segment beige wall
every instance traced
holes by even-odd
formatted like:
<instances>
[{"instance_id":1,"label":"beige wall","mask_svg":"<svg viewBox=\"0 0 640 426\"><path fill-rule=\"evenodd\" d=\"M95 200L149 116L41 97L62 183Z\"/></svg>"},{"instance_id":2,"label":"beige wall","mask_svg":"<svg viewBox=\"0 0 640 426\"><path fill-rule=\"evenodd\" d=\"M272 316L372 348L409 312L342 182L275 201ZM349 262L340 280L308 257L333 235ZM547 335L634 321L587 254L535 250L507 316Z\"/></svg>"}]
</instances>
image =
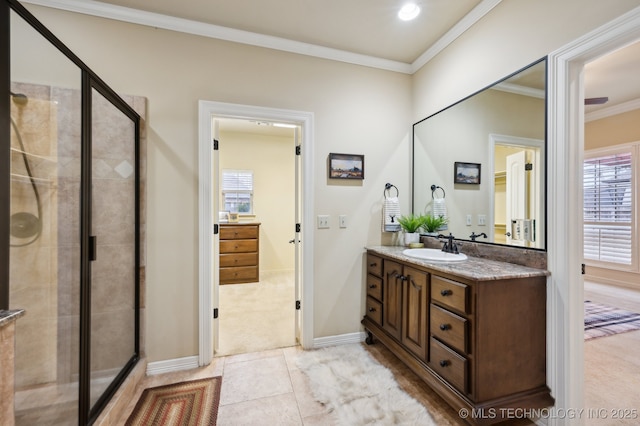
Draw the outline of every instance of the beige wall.
<instances>
[{"instance_id":1,"label":"beige wall","mask_svg":"<svg viewBox=\"0 0 640 426\"><path fill-rule=\"evenodd\" d=\"M315 214L331 214L332 228L315 232L314 287L314 337L323 337L359 331L363 307L363 245L386 242L380 231L380 209L385 181L398 186L403 211L409 211L411 123L448 105L562 46L566 43L640 4L640 0L539 0L509 0L502 3L412 77L401 74L112 21L31 6L30 10L109 84L119 92L148 97L148 226L146 347L150 362L197 354L198 337L197 278L198 264L197 101L201 99L309 111L314 113ZM365 181L344 183L326 179L326 163L329 152L365 154ZM348 229L337 228L337 214L346 214L350 220Z\"/></svg>"},{"instance_id":2,"label":"beige wall","mask_svg":"<svg viewBox=\"0 0 640 426\"><path fill-rule=\"evenodd\" d=\"M294 270L294 245L287 242L294 237L295 217L294 213L295 203L295 158L293 130L290 137L282 137L232 132L226 133L221 130L220 135L219 163L220 177L223 169L252 170L254 174L254 207L255 221L261 223L260 232L260 271Z\"/></svg>"},{"instance_id":3,"label":"beige wall","mask_svg":"<svg viewBox=\"0 0 640 426\"><path fill-rule=\"evenodd\" d=\"M314 112L314 144L315 214L330 214L332 229L316 231L314 269L314 337L323 337L359 331L363 310L363 247L368 243L381 244L380 211L385 181L399 186L404 207L408 210L410 142L411 77L407 75L226 42L33 6L28 6L39 19L104 80L118 92L145 96L148 100L148 169L146 346L149 362L195 355L198 350L198 99ZM326 180L326 162L329 152L365 154L365 181L346 184ZM350 227L341 230L337 225L337 214L347 214Z\"/></svg>"},{"instance_id":4,"label":"beige wall","mask_svg":"<svg viewBox=\"0 0 640 426\"><path fill-rule=\"evenodd\" d=\"M588 32L640 5L640 0L617 0L605 2L598 0L504 0L480 21L461 36L414 75L413 121L418 121L512 73L526 65L558 49Z\"/></svg>"},{"instance_id":5,"label":"beige wall","mask_svg":"<svg viewBox=\"0 0 640 426\"><path fill-rule=\"evenodd\" d=\"M632 142L636 142L640 141L640 127L637 125L640 120L640 110L635 110L601 119L588 122L585 125L585 150L590 150L614 146ZM600 281L612 284L621 285L636 288L640 288L640 274L636 272L627 272L591 266L588 265L586 279ZM637 230L636 241L640 240L640 230Z\"/></svg>"}]
</instances>

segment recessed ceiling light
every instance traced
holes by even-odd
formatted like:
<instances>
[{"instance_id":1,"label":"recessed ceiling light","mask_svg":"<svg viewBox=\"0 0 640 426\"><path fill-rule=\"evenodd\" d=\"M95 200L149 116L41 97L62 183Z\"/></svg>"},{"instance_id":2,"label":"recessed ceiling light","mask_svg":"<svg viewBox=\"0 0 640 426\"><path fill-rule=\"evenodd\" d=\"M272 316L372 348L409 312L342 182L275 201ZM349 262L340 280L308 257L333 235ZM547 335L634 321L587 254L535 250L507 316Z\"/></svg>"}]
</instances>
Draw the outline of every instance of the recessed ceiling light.
<instances>
[{"instance_id":1,"label":"recessed ceiling light","mask_svg":"<svg viewBox=\"0 0 640 426\"><path fill-rule=\"evenodd\" d=\"M420 11L420 7L414 3L409 3L404 5L398 13L398 17L402 20L407 21L411 20L415 18L419 15Z\"/></svg>"}]
</instances>

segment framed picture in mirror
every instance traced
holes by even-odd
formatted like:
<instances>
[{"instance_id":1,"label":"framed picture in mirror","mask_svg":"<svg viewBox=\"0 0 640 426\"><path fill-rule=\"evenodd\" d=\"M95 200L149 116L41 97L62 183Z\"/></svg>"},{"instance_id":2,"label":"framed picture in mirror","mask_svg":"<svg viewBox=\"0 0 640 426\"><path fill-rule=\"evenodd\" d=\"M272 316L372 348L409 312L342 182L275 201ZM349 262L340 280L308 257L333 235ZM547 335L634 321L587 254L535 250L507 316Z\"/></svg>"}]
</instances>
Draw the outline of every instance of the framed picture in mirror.
<instances>
[{"instance_id":1,"label":"framed picture in mirror","mask_svg":"<svg viewBox=\"0 0 640 426\"><path fill-rule=\"evenodd\" d=\"M481 164L477 163L455 162L454 165L454 184L480 184L481 180Z\"/></svg>"}]
</instances>

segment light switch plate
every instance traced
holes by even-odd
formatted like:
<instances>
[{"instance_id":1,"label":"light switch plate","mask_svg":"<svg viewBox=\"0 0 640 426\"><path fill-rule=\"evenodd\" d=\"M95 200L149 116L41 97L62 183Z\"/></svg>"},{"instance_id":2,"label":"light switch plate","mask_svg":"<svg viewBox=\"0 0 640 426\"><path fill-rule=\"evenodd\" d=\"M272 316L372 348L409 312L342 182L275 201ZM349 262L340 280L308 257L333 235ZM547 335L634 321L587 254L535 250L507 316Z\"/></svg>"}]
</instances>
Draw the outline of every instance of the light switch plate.
<instances>
[{"instance_id":1,"label":"light switch plate","mask_svg":"<svg viewBox=\"0 0 640 426\"><path fill-rule=\"evenodd\" d=\"M345 215L339 215L339 227L342 228L347 228L347 216Z\"/></svg>"},{"instance_id":2,"label":"light switch plate","mask_svg":"<svg viewBox=\"0 0 640 426\"><path fill-rule=\"evenodd\" d=\"M329 221L329 215L318 215L317 218L317 228L320 229L326 229L330 228Z\"/></svg>"},{"instance_id":3,"label":"light switch plate","mask_svg":"<svg viewBox=\"0 0 640 426\"><path fill-rule=\"evenodd\" d=\"M486 215L484 215L480 214L479 216L478 214L478 225L481 226L486 226Z\"/></svg>"}]
</instances>

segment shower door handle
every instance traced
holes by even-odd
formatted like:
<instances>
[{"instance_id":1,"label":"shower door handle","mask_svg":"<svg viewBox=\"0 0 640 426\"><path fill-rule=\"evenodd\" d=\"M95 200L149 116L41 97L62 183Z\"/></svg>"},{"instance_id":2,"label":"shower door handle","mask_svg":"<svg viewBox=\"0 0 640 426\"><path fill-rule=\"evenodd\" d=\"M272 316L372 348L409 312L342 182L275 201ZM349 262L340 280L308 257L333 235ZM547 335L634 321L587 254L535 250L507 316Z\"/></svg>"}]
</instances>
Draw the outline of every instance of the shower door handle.
<instances>
[{"instance_id":1,"label":"shower door handle","mask_svg":"<svg viewBox=\"0 0 640 426\"><path fill-rule=\"evenodd\" d=\"M89 260L94 262L97 258L97 237L95 236L90 236L89 239Z\"/></svg>"}]
</instances>

